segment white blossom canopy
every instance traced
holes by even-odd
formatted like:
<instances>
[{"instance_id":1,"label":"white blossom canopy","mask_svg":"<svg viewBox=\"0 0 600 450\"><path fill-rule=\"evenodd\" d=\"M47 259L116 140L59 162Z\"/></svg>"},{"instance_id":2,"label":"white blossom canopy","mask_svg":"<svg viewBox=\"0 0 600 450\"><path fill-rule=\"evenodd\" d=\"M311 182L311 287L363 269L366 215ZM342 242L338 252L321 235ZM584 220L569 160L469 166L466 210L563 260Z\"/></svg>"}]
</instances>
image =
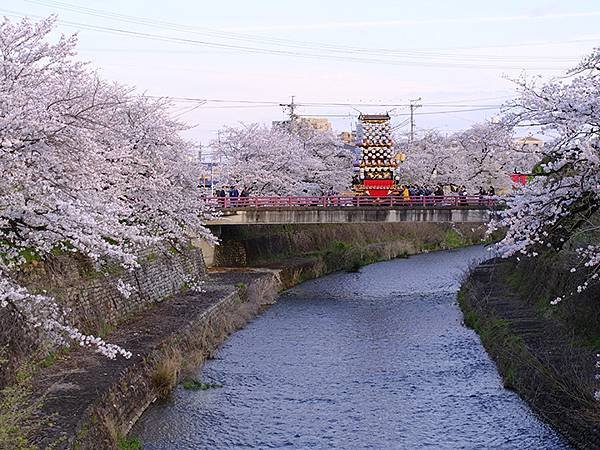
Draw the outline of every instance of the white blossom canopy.
<instances>
[{"instance_id":1,"label":"white blossom canopy","mask_svg":"<svg viewBox=\"0 0 600 450\"><path fill-rule=\"evenodd\" d=\"M540 249L560 249L570 240L580 257L579 264L570 271L583 270L587 278L576 290L580 292L586 289L592 281L597 279L600 268L600 246L592 240L586 243L577 242L583 236L600 231L597 215L600 204L600 49L596 49L565 77L540 84L538 79L529 80L525 78L517 80L519 97L508 104L506 121L513 124L537 126L554 139L544 147L542 162L536 169L534 179L522 189L514 192L507 198L508 209L502 212L502 218L493 227L503 226L509 228L506 237L499 245L500 253L506 257L516 254L535 256L541 253ZM561 296L551 302L556 304L565 297Z\"/></svg>"},{"instance_id":2,"label":"white blossom canopy","mask_svg":"<svg viewBox=\"0 0 600 450\"><path fill-rule=\"evenodd\" d=\"M302 124L291 126L276 125L270 128L256 123L235 128L226 128L221 134L219 141L213 143L217 150L217 156L222 164L223 183L247 188L255 195L322 195L332 188L338 192L349 189L352 175L352 152L335 139L331 132L321 131Z\"/></svg>"},{"instance_id":3,"label":"white blossom canopy","mask_svg":"<svg viewBox=\"0 0 600 450\"><path fill-rule=\"evenodd\" d=\"M420 138L400 149L407 154L406 160L400 168L401 181L405 183L425 184L464 185L474 193L480 187L486 188L491 185L497 190L508 190L512 185L510 175L517 167L531 169L540 158L528 149L519 148L514 139L512 127L502 123L476 124L466 130L445 135L435 130L428 131Z\"/></svg>"},{"instance_id":4,"label":"white blossom canopy","mask_svg":"<svg viewBox=\"0 0 600 450\"><path fill-rule=\"evenodd\" d=\"M84 345L95 346L109 356L126 352L92 337L86 337L64 322L61 313L52 300L40 295L31 295L12 278L11 274L24 260L24 253L33 253L42 259L54 251L78 251L90 257L101 265L107 258L116 259L129 268L136 266L136 252L143 246L166 240L175 244L197 237L213 240L211 233L202 225L208 212L197 190L196 168L188 158L192 146L177 135L183 127L166 116L165 102L134 94L132 89L100 79L82 63L74 60L76 38L61 36L55 44L47 41L56 20L52 17L34 24L26 18L17 24L5 19L0 24L0 193L0 306L13 309L31 326L43 331L44 336L59 342L72 338Z\"/></svg>"}]
</instances>

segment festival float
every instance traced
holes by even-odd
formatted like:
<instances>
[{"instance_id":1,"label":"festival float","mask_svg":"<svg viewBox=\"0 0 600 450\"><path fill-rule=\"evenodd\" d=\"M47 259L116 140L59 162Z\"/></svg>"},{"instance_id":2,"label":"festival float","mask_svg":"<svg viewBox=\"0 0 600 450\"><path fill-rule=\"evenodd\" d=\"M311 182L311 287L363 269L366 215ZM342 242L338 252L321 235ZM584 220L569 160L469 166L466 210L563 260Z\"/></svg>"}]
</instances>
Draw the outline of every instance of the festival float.
<instances>
[{"instance_id":1,"label":"festival float","mask_svg":"<svg viewBox=\"0 0 600 450\"><path fill-rule=\"evenodd\" d=\"M358 123L356 143L360 156L357 162L358 173L352 188L359 195L382 196L399 194L398 175L398 161L393 149L393 141L391 135L390 116L386 114L380 115L372 115L360 114Z\"/></svg>"}]
</instances>

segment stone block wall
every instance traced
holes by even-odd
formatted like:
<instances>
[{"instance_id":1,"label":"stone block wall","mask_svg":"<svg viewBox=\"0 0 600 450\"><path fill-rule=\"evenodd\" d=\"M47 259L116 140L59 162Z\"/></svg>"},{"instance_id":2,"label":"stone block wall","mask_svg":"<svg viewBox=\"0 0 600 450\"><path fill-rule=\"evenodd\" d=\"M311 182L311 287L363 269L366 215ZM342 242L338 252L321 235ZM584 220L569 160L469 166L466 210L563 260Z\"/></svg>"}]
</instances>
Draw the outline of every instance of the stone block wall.
<instances>
[{"instance_id":1,"label":"stone block wall","mask_svg":"<svg viewBox=\"0 0 600 450\"><path fill-rule=\"evenodd\" d=\"M141 267L131 271L126 271L116 264L108 267L107 274L96 271L91 261L80 255L61 255L42 262L36 261L27 264L17 277L33 293L45 293L54 299L66 313L68 321L87 333L101 336L110 332L117 324L152 305L189 288L192 281L204 277L205 269L201 250L195 247L179 250L167 247L145 249L139 260ZM15 369L28 358L42 357L47 350L40 347L33 336L28 333L15 313L6 308L1 308L0 314L0 387L13 380ZM134 288L128 298L122 294L117 288L118 279Z\"/></svg>"}]
</instances>

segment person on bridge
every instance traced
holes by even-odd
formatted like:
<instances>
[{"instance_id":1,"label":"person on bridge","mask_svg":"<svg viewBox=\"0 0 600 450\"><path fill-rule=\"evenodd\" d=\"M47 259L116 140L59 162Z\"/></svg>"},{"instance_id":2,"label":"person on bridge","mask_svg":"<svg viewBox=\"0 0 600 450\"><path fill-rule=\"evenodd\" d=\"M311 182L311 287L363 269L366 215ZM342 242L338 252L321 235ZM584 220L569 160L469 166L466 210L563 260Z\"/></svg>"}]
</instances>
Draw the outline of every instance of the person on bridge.
<instances>
[{"instance_id":1,"label":"person on bridge","mask_svg":"<svg viewBox=\"0 0 600 450\"><path fill-rule=\"evenodd\" d=\"M482 205L485 203L485 197L487 196L487 192L485 190L481 185L479 188L478 194L479 196L479 204Z\"/></svg>"},{"instance_id":2,"label":"person on bridge","mask_svg":"<svg viewBox=\"0 0 600 450\"><path fill-rule=\"evenodd\" d=\"M238 202L237 200L239 196L239 192L237 188L235 186L231 186L231 188L229 191L229 196L231 199L232 206L236 207Z\"/></svg>"},{"instance_id":3,"label":"person on bridge","mask_svg":"<svg viewBox=\"0 0 600 450\"><path fill-rule=\"evenodd\" d=\"M464 206L465 205L467 204L467 198L466 200L467 192L466 187L463 185L461 185L458 190L459 198L459 204Z\"/></svg>"},{"instance_id":4,"label":"person on bridge","mask_svg":"<svg viewBox=\"0 0 600 450\"><path fill-rule=\"evenodd\" d=\"M217 198L218 204L220 207L224 207L226 202L226 199L227 195L225 190L224 187L220 187L222 188L218 190L216 194Z\"/></svg>"},{"instance_id":5,"label":"person on bridge","mask_svg":"<svg viewBox=\"0 0 600 450\"><path fill-rule=\"evenodd\" d=\"M436 204L441 203L443 202L444 192L443 186L439 183L435 188L433 192L434 198L434 203Z\"/></svg>"},{"instance_id":6,"label":"person on bridge","mask_svg":"<svg viewBox=\"0 0 600 450\"><path fill-rule=\"evenodd\" d=\"M410 192L407 186L405 185L403 185L402 190L403 201L409 201L410 199Z\"/></svg>"},{"instance_id":7,"label":"person on bridge","mask_svg":"<svg viewBox=\"0 0 600 450\"><path fill-rule=\"evenodd\" d=\"M327 190L326 195L328 198L327 199L327 204L330 205L335 205L335 199L333 198L336 194L336 193L333 186L332 186Z\"/></svg>"}]
</instances>

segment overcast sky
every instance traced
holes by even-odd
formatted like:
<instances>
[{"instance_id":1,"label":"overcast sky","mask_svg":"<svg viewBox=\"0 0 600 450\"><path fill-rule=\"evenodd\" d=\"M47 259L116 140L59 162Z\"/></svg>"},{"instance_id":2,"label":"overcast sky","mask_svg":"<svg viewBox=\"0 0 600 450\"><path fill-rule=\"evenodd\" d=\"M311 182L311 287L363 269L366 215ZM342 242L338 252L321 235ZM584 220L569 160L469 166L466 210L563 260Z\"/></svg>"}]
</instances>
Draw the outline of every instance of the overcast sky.
<instances>
[{"instance_id":1,"label":"overcast sky","mask_svg":"<svg viewBox=\"0 0 600 450\"><path fill-rule=\"evenodd\" d=\"M215 100L203 104L194 100L177 100L173 113L194 127L188 133L205 144L215 137L217 129L240 122L266 122L286 117L279 103L289 102L292 94L298 104L322 103L298 108L298 114L328 116L337 130L351 129L359 112L391 112L400 130L406 130L407 106L368 106L364 104L406 105L410 99L421 98L416 117L417 129L436 128L450 132L490 118L499 112L494 108L515 93L509 78L525 74L549 77L560 75L600 42L600 1L507 0L499 1L463 0L374 1L302 0L207 1L201 0L108 0L98 1L2 0L0 13L12 17L27 15L40 17L55 13L60 17L59 31L67 33L79 32L81 58L90 61L102 76L131 85L152 95Z\"/></svg>"}]
</instances>

